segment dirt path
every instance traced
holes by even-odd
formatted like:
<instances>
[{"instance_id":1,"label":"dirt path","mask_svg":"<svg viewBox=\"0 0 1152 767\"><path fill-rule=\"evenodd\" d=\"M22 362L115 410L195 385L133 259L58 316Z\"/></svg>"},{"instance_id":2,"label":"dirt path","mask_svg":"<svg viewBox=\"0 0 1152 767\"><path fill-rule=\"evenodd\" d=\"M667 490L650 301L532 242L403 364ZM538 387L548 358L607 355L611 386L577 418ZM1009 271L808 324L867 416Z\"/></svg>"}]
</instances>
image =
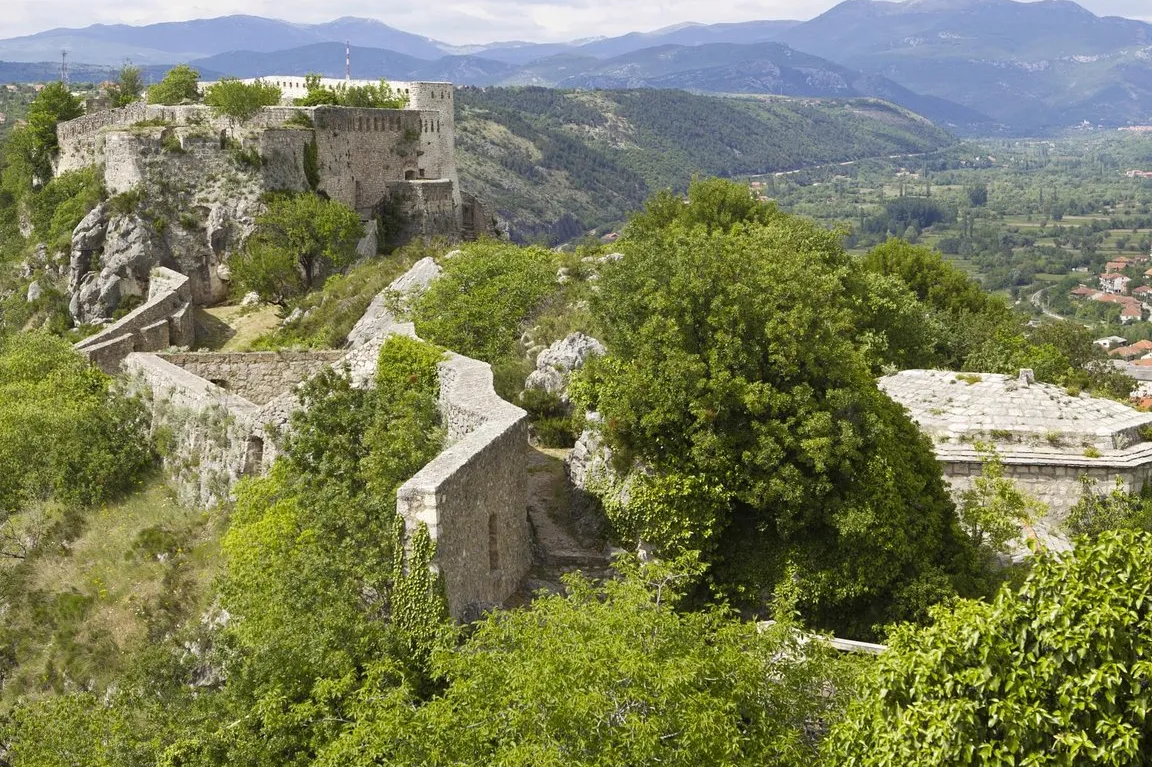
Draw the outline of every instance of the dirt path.
<instances>
[{"instance_id":1,"label":"dirt path","mask_svg":"<svg viewBox=\"0 0 1152 767\"><path fill-rule=\"evenodd\" d=\"M607 550L586 546L577 536L571 516L571 491L564 467L564 460L570 450L528 447L528 512L533 535L533 566L524 585L524 594L515 602L524 603L534 591L541 589L557 592L561 588L560 575L578 569L593 578L603 578L609 569L610 559Z\"/></svg>"}]
</instances>

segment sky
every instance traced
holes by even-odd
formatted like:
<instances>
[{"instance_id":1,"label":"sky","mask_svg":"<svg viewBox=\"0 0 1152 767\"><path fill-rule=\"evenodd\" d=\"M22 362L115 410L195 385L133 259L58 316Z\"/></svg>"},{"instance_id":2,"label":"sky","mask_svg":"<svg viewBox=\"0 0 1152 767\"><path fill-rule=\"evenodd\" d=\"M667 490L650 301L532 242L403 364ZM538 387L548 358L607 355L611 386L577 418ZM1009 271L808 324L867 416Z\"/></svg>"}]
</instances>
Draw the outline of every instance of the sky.
<instances>
[{"instance_id":1,"label":"sky","mask_svg":"<svg viewBox=\"0 0 1152 767\"><path fill-rule=\"evenodd\" d=\"M604 0L443 0L430 12L428 3L400 0L176 0L3 0L0 4L0 39L29 34L55 27L81 27L96 23L144 24L242 13L303 22L325 22L344 15L374 18L399 29L459 45L508 40L551 42L598 36L613 36L633 31L647 31L684 22L718 23L768 19L810 19L835 4L835 0ZM1152 22L1152 0L1081 0L1081 4L1099 15L1120 15Z\"/></svg>"}]
</instances>

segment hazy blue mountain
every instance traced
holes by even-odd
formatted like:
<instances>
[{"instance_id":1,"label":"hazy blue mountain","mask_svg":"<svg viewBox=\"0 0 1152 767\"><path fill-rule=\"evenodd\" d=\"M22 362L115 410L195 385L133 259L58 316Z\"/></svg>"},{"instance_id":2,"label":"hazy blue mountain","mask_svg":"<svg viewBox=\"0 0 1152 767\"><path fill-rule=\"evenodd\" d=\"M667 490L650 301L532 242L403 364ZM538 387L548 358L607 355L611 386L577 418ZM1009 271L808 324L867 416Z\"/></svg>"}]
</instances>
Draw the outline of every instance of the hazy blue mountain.
<instances>
[{"instance_id":1,"label":"hazy blue mountain","mask_svg":"<svg viewBox=\"0 0 1152 767\"><path fill-rule=\"evenodd\" d=\"M792 47L852 65L904 56L912 60L948 58L1037 61L1115 53L1120 49L1152 45L1152 24L1115 17L1098 17L1070 0L1044 0L1028 3L1011 0L908 0L904 2L886 2L879 0L847 0L814 19L780 32L779 39Z\"/></svg>"},{"instance_id":2,"label":"hazy blue mountain","mask_svg":"<svg viewBox=\"0 0 1152 767\"><path fill-rule=\"evenodd\" d=\"M1013 126L1018 131L1041 131L1086 121L1111 125L1152 120L1152 24L1114 17L1098 17L1069 0L1022 3L1009 0L910 0L900 3L871 0L847 0L815 19L782 32L779 39L800 50L826 57L853 68L881 75L919 93L930 94L969 106Z\"/></svg>"},{"instance_id":3,"label":"hazy blue mountain","mask_svg":"<svg viewBox=\"0 0 1152 767\"><path fill-rule=\"evenodd\" d=\"M524 64L559 55L586 56L601 58L609 58L648 48L669 44L691 46L713 43L756 43L774 40L784 31L802 23L788 20L758 20L749 22L709 24L682 24L648 32L633 32L622 35L583 42L536 44L521 42L492 44L476 47L469 52L486 58L518 64Z\"/></svg>"},{"instance_id":4,"label":"hazy blue mountain","mask_svg":"<svg viewBox=\"0 0 1152 767\"><path fill-rule=\"evenodd\" d=\"M778 43L762 43L753 45L709 44L694 46L660 46L597 62L589 67L587 59L562 62L574 67L584 62L585 69L549 83L564 88L672 88L706 92L785 95L830 98L881 98L921 114L936 122L964 133L992 131L997 127L986 115L943 99L922 96L880 76L868 75ZM550 59L529 68L537 72L556 71L541 66L555 61Z\"/></svg>"},{"instance_id":5,"label":"hazy blue mountain","mask_svg":"<svg viewBox=\"0 0 1152 767\"><path fill-rule=\"evenodd\" d=\"M380 22L368 19L344 18L323 24L305 25L253 16L235 15L216 18L155 24L137 27L125 25L95 25L80 29L58 28L28 36L0 40L0 61L50 61L59 59L60 50L68 50L71 60L96 65L119 65L127 58L138 64L160 64L187 61L233 51L267 52L291 49L316 43L349 41L358 46L384 48L407 55L433 59L444 55L439 44L427 38L394 29Z\"/></svg>"},{"instance_id":6,"label":"hazy blue mountain","mask_svg":"<svg viewBox=\"0 0 1152 767\"><path fill-rule=\"evenodd\" d=\"M247 50L230 52L192 61L192 65L199 69L219 71L229 75L244 78L276 74L287 75L301 75L317 73L327 77L344 77L346 68L345 63L346 52L344 43L328 42L314 44L283 51L261 52ZM353 77L360 79L387 78L406 81L408 73L430 63L421 59L384 49L352 46Z\"/></svg>"}]
</instances>

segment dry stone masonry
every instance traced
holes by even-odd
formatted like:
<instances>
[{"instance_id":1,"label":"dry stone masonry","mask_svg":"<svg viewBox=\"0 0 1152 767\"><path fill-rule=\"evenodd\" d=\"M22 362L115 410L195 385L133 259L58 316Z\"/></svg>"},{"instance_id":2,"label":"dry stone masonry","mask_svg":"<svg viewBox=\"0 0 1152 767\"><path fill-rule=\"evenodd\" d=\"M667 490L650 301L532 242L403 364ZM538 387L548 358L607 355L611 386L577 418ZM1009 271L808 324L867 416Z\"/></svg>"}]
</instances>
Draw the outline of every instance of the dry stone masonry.
<instances>
[{"instance_id":1,"label":"dry stone masonry","mask_svg":"<svg viewBox=\"0 0 1152 767\"><path fill-rule=\"evenodd\" d=\"M956 494L968 488L983 469L977 443L993 446L1004 466L1006 477L1048 506L1048 515L1033 526L1040 539L1059 540L1065 536L1061 526L1069 510L1082 497L1081 476L1096 480L1100 491L1109 491L1117 480L1130 491L1139 491L1152 476L1152 413L1140 412L1120 403L1083 394L1072 395L1061 387L1035 382L1031 370L1022 370L1018 376L960 373L936 370L908 370L879 379L880 388L906 409L923 432L931 438L946 479Z\"/></svg>"},{"instance_id":2,"label":"dry stone masonry","mask_svg":"<svg viewBox=\"0 0 1152 767\"><path fill-rule=\"evenodd\" d=\"M423 289L438 271L422 261L376 298L351 337L351 349L340 351L237 353L129 353L124 362L125 370L152 402L152 427L164 454L164 462L180 497L188 503L212 504L229 496L239 478L268 470L297 403L295 387L328 366L345 371L357 385L369 385L374 378L380 348L391 334L417 337L411 323L397 323L386 307L394 296ZM524 411L500 399L493 390L491 367L485 363L451 353L439 366L440 410L449 440L444 450L397 491L397 510L409 531L424 523L438 546L434 566L443 576L451 615L468 620L487 607L503 603L516 591L531 565L531 535L527 517L527 417Z\"/></svg>"},{"instance_id":3,"label":"dry stone masonry","mask_svg":"<svg viewBox=\"0 0 1152 767\"><path fill-rule=\"evenodd\" d=\"M480 201L460 190L455 158L453 89L450 83L404 83L410 104L404 109L366 109L339 107L267 107L243 124L215 114L205 105L165 106L141 104L90 114L57 126L60 151L55 170L57 174L93 166L101 168L103 183L118 204L103 204L84 219L73 234L69 291L73 317L79 324L108 320L122 299L147 295L147 277L153 267L164 266L188 276L195 304L208 305L223 300L229 294L227 262L251 232L265 192L315 190L356 210L366 225L361 255L374 256L382 232L389 247L416 238L468 239L497 232L494 216Z\"/></svg>"}]
</instances>

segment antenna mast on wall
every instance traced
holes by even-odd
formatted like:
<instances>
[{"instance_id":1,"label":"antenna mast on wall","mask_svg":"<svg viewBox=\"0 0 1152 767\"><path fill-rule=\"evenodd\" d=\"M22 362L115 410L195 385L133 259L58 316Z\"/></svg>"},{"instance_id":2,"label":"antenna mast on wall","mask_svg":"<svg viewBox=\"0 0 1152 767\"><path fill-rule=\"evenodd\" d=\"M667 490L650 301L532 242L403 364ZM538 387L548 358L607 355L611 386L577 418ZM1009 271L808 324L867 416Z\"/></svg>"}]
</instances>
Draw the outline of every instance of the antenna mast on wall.
<instances>
[{"instance_id":1,"label":"antenna mast on wall","mask_svg":"<svg viewBox=\"0 0 1152 767\"><path fill-rule=\"evenodd\" d=\"M350 42L346 40L346 72L345 76L346 82L350 82L351 78L350 51Z\"/></svg>"},{"instance_id":2,"label":"antenna mast on wall","mask_svg":"<svg viewBox=\"0 0 1152 767\"><path fill-rule=\"evenodd\" d=\"M62 84L69 85L69 75L67 61L67 50L61 50L62 59L60 77Z\"/></svg>"}]
</instances>

